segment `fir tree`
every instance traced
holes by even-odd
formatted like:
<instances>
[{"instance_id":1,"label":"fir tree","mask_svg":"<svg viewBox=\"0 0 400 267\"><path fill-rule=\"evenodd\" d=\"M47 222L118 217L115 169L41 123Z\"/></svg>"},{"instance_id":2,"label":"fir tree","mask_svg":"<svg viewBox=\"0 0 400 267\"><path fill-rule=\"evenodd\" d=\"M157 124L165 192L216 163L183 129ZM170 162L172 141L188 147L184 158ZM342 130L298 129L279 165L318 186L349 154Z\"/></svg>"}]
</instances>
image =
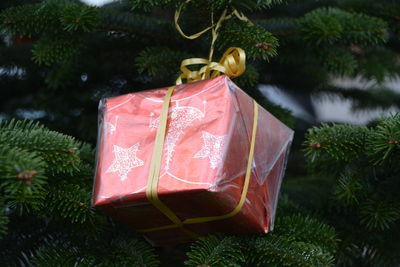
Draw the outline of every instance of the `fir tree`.
<instances>
[{"instance_id":1,"label":"fir tree","mask_svg":"<svg viewBox=\"0 0 400 267\"><path fill-rule=\"evenodd\" d=\"M195 40L186 40L179 35L173 24L173 14L184 0L122 0L100 7L92 7L75 0L7 0L0 3L0 83L2 90L0 117L7 120L0 121L0 231L1 257L6 266L297 266L394 266L399 263L400 212L399 183L400 115L374 121L370 126L326 125L310 128L305 136L304 146L308 169L295 168L305 162L298 151L303 125L296 128L299 133L286 181L278 209L275 230L267 235L246 236L212 235L193 243L175 247L151 248L139 235L90 206L93 176L94 150L98 101L104 97L171 85L178 75L180 62L189 57L207 57L210 48L211 34L207 33ZM225 9L231 11L232 7L247 15L252 23L233 17L222 23L215 45L214 61L230 46L242 47L247 53L247 70L235 82L280 119L293 127L301 122L293 120L289 112L267 101L256 88L259 83L268 83L305 97L315 94L326 93L355 101L357 109L399 107L399 94L384 88L384 80L399 76L400 24L400 4L394 0L309 0L305 1L289 0L198 0L185 4L179 23L188 35L209 26L211 14L218 18ZM367 90L340 88L331 84L332 76L362 77L374 81L373 86ZM41 123L25 120L13 120L27 118L40 119Z\"/></svg>"}]
</instances>

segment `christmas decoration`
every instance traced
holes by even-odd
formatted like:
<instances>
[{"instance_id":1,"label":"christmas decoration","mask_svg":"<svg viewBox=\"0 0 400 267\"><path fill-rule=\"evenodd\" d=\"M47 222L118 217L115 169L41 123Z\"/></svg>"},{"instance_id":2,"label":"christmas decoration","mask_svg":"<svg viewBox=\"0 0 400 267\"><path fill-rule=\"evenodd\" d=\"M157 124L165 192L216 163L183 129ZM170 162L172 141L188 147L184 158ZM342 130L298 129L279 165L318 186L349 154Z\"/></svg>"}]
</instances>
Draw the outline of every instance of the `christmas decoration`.
<instances>
[{"instance_id":1,"label":"christmas decoration","mask_svg":"<svg viewBox=\"0 0 400 267\"><path fill-rule=\"evenodd\" d=\"M178 38L170 15L183 0L163 1L132 0L122 1L96 8L94 12L80 1L57 1L5 0L0 3L2 85L0 139L0 183L2 198L0 202L0 257L4 266L108 266L271 266L395 266L400 264L399 219L399 138L400 116L394 116L375 121L366 127L330 124L311 129L303 147L303 131L312 126L302 120L264 99L257 89L258 84L270 84L292 95L308 108L308 97L352 101L354 110L398 108L400 104L399 94L380 82L390 80L398 74L400 1L389 0L335 1L305 1L213 1L197 0L189 4L180 20L184 31L192 34L195 26L205 25L211 11L218 15L228 6L232 5L252 18L255 25L251 26L233 18L222 25L216 47L216 55L229 46L240 46L253 61L247 62L245 74L233 81L281 121L296 127L297 140L291 150L291 158L282 189L273 233L257 235L213 235L189 245L152 249L133 231L128 231L117 222L90 206L93 179L92 148L86 142L93 145L97 131L97 109L99 97L126 93L133 88L137 91L172 84L181 60L191 55L204 55L208 44L202 41L191 44ZM358 77L368 82L361 88L352 83L332 83L331 77ZM33 42L27 45L14 45L13 36L32 36ZM5 124L7 118L18 118L20 125ZM41 123L33 126L22 118L40 119ZM301 148L307 148L308 169ZM308 110L312 122L319 114ZM111 120L111 125L119 125L118 120ZM262 44L273 44L267 50ZM91 24L97 16L99 24Z\"/></svg>"},{"instance_id":2,"label":"christmas decoration","mask_svg":"<svg viewBox=\"0 0 400 267\"><path fill-rule=\"evenodd\" d=\"M222 23L234 16L247 23L253 24L233 7L225 9L216 23L211 11L211 26L195 34L189 36L184 33L178 23L183 6L192 0L184 1L175 13L175 27L182 36L188 39L194 39L210 30L212 36L209 58L191 58L183 60L180 68L182 73L176 80L176 86L125 95L107 99L101 103L100 108L104 121L100 121L100 130L96 176L93 200L94 205L113 215L140 232L144 232L148 240L154 245L166 245L191 241L212 232L245 233L266 233L273 227L277 198L286 161L286 157L293 135L292 131L263 109L253 100L232 82L228 77L239 77L245 70L245 52L240 48L230 46L219 62L212 62L215 42ZM198 71L189 69L190 65L204 65ZM181 85L185 81L191 84Z\"/></svg>"},{"instance_id":3,"label":"christmas decoration","mask_svg":"<svg viewBox=\"0 0 400 267\"><path fill-rule=\"evenodd\" d=\"M155 245L165 245L189 241L212 232L245 233L264 233L272 230L278 193L293 132L261 107L238 87L226 76L220 76L215 78L171 87L129 94L106 99L100 104L101 118L99 128L99 136L97 170L93 200L94 205L119 219L138 231L144 232L146 237ZM169 106L165 99L166 91L172 95ZM165 102L169 112L163 114L162 108ZM164 120L166 129L161 128Z\"/></svg>"}]
</instances>

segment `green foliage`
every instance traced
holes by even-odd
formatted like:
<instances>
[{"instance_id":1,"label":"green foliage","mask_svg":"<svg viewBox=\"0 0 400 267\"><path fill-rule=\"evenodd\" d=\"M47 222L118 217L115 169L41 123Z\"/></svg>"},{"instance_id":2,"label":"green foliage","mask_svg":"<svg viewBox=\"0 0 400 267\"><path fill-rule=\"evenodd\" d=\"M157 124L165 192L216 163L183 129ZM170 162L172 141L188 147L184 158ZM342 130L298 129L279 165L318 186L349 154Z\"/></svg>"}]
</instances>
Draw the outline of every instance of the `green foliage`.
<instances>
[{"instance_id":1,"label":"green foliage","mask_svg":"<svg viewBox=\"0 0 400 267\"><path fill-rule=\"evenodd\" d=\"M65 8L61 14L60 20L63 27L64 25L64 30L71 32L80 30L85 32L89 32L95 29L99 21L98 12L97 8L84 5L85 6L74 4L76 5L70 5Z\"/></svg>"},{"instance_id":2,"label":"green foliage","mask_svg":"<svg viewBox=\"0 0 400 267\"><path fill-rule=\"evenodd\" d=\"M263 235L245 236L240 237L236 236L214 235L202 238L191 246L191 251L187 252L188 260L184 263L188 266L298 266L328 266L332 265L338 241L334 228L322 222L300 213L299 214L279 217L276 223L275 229L273 233ZM281 211L287 212L288 210L281 209Z\"/></svg>"},{"instance_id":3,"label":"green foliage","mask_svg":"<svg viewBox=\"0 0 400 267\"><path fill-rule=\"evenodd\" d=\"M39 266L94 266L93 260L85 258L85 256L80 252L78 247L74 247L73 244L55 241L42 248L37 250L36 255L32 258L32 262Z\"/></svg>"},{"instance_id":4,"label":"green foliage","mask_svg":"<svg viewBox=\"0 0 400 267\"><path fill-rule=\"evenodd\" d=\"M294 153L288 173L293 173L293 162L300 167L302 177L290 179L284 186L294 203L282 197L274 231L265 235L235 237L222 235L209 236L194 244L191 249L186 246L157 248L161 264L153 248L129 234L130 230L99 213L90 206L94 158L93 147L35 123L18 121L0 122L0 193L4 196L0 204L1 257L6 265L29 266L176 266L184 261L184 251L190 250L185 263L191 266L368 266L395 266L400 262L398 237L400 231L399 220L399 115L378 120L368 126L332 125L311 128L306 135L305 150L310 173L304 172L302 155ZM35 116L50 127L94 143L98 100L107 96L170 85L179 73L180 60L190 57L206 57L211 42L209 32L194 41L184 40L174 28L173 13L184 0L125 0L95 8L74 0L23 0L17 1L5 0L0 2L0 86L2 90L0 118ZM235 79L236 83L282 121L293 127L305 128L285 110L265 99L256 87L258 83L271 84L305 99L312 94L323 93L352 100L356 109L400 107L399 95L380 84L390 78L400 77L400 67L398 63L400 22L398 18L400 4L393 0L284 1L280 0L200 0L187 3L179 22L186 32L195 32L209 24L212 11L217 19L222 11L233 7L250 18L254 25L233 17L222 23L216 44L215 60L231 45L245 49L247 56L247 69L244 75ZM354 76L373 81L373 86L367 90L331 86L331 75ZM297 129L297 138L302 139L301 130Z\"/></svg>"},{"instance_id":5,"label":"green foliage","mask_svg":"<svg viewBox=\"0 0 400 267\"><path fill-rule=\"evenodd\" d=\"M303 214L298 213L297 215L282 216L278 217L274 232L257 238L251 242L246 255L248 255L249 266L265 266L269 265L276 266L329 266L333 264L334 256L338 241L334 228L318 220Z\"/></svg>"},{"instance_id":6,"label":"green foliage","mask_svg":"<svg viewBox=\"0 0 400 267\"><path fill-rule=\"evenodd\" d=\"M0 189L3 193L5 198L10 206L19 206L26 209L29 205L35 205L42 197L44 187L47 183L44 173L47 164L42 157L38 156L38 153L25 151L21 149L9 146L8 144L0 143Z\"/></svg>"},{"instance_id":7,"label":"green foliage","mask_svg":"<svg viewBox=\"0 0 400 267\"><path fill-rule=\"evenodd\" d=\"M233 46L239 47L245 50L248 57L253 59L260 58L264 60L277 55L278 40L271 33L266 31L258 25L252 25L247 22L236 19L231 19L223 23L224 27L220 31L219 35L221 35L225 38L222 38L217 41L217 45L221 50Z\"/></svg>"},{"instance_id":8,"label":"green foliage","mask_svg":"<svg viewBox=\"0 0 400 267\"><path fill-rule=\"evenodd\" d=\"M88 225L96 226L96 220L94 209L90 205L90 195L85 188L81 188L79 185L73 184L61 184L54 188L51 188L46 195L46 199L43 201L41 209L47 213L51 214L54 216L59 216L73 223L79 223L81 224L89 221Z\"/></svg>"},{"instance_id":9,"label":"green foliage","mask_svg":"<svg viewBox=\"0 0 400 267\"><path fill-rule=\"evenodd\" d=\"M361 213L360 211L361 216L360 221L365 226L367 230L371 231L372 230L388 230L393 226L396 221L400 219L400 208L399 203L395 203L382 200L378 201L374 200L375 199L370 199L365 202L361 208Z\"/></svg>"},{"instance_id":10,"label":"green foliage","mask_svg":"<svg viewBox=\"0 0 400 267\"><path fill-rule=\"evenodd\" d=\"M2 28L8 31L15 36L29 36L35 35L41 33L45 31L54 31L57 24L57 19L58 11L52 9L49 5L37 4L31 5L25 5L13 7L2 11L0 15L0 19L3 23Z\"/></svg>"},{"instance_id":11,"label":"green foliage","mask_svg":"<svg viewBox=\"0 0 400 267\"><path fill-rule=\"evenodd\" d=\"M310 129L305 141L307 158L309 164L317 174L322 172L326 175L337 179L331 192L332 203L329 209L324 212L329 220L335 223L340 237L344 240L336 258L344 265L354 262L360 262L364 265L379 266L389 266L398 262L397 251L399 247L396 241L392 240L392 235L397 235L400 228L400 199L398 195L399 182L398 149L398 141L400 134L400 118L398 114L375 121L368 127L344 125L323 125L318 128Z\"/></svg>"},{"instance_id":12,"label":"green foliage","mask_svg":"<svg viewBox=\"0 0 400 267\"><path fill-rule=\"evenodd\" d=\"M385 32L387 25L382 19L376 18L362 14L348 12L335 8L320 8L308 13L299 21L304 38L310 43L318 45L324 43L333 44L338 42L338 41L350 44L366 44L364 45L376 44L387 40L387 36Z\"/></svg>"},{"instance_id":13,"label":"green foliage","mask_svg":"<svg viewBox=\"0 0 400 267\"><path fill-rule=\"evenodd\" d=\"M366 152L371 156L372 156L375 163L381 163L387 161L398 162L399 158L400 142L400 114L398 114L382 119L368 137L366 141L367 147L368 148Z\"/></svg>"},{"instance_id":14,"label":"green foliage","mask_svg":"<svg viewBox=\"0 0 400 267\"><path fill-rule=\"evenodd\" d=\"M166 47L148 47L143 50L140 53L136 58L136 63L139 73L145 73L155 78L164 79L172 77L171 81L172 83L178 76L178 71L180 67L180 64L183 59L190 58L191 56L184 52L180 51L175 51L170 49Z\"/></svg>"},{"instance_id":15,"label":"green foliage","mask_svg":"<svg viewBox=\"0 0 400 267\"><path fill-rule=\"evenodd\" d=\"M71 39L67 38L61 38L55 39L43 38L36 42L32 51L33 55L33 59L36 63L45 65L49 66L55 63L66 63L70 60L77 56L80 50L80 44L78 40Z\"/></svg>"},{"instance_id":16,"label":"green foliage","mask_svg":"<svg viewBox=\"0 0 400 267\"><path fill-rule=\"evenodd\" d=\"M359 176L345 173L347 174L341 174L340 178L339 179L335 188L334 194L337 199L345 205L349 206L351 205L355 205L359 203L360 194L363 194L365 189L361 181L360 177Z\"/></svg>"},{"instance_id":17,"label":"green foliage","mask_svg":"<svg viewBox=\"0 0 400 267\"><path fill-rule=\"evenodd\" d=\"M132 239L128 241L117 241L115 245L115 249L111 255L108 263L104 264L104 266L131 266L152 267L156 267L161 265L154 250L148 243L136 239Z\"/></svg>"},{"instance_id":18,"label":"green foliage","mask_svg":"<svg viewBox=\"0 0 400 267\"><path fill-rule=\"evenodd\" d=\"M176 32L171 23L154 17L150 17L139 13L135 13L127 12L123 6L121 9L113 8L108 9L104 8L99 10L100 24L98 25L99 29L107 33L112 32L115 34L111 35L115 38L128 36L136 41L141 40L145 41L147 45L154 45L153 39L157 39L159 45L166 43L167 44L176 44ZM141 47L142 49L147 47Z\"/></svg>"},{"instance_id":19,"label":"green foliage","mask_svg":"<svg viewBox=\"0 0 400 267\"><path fill-rule=\"evenodd\" d=\"M312 244L301 242L295 242L287 240L284 238L274 236L267 238L259 238L256 242L253 262L254 266L264 266L268 265L283 266L332 266L333 261L334 259L332 255L322 250L317 246Z\"/></svg>"},{"instance_id":20,"label":"green foliage","mask_svg":"<svg viewBox=\"0 0 400 267\"><path fill-rule=\"evenodd\" d=\"M307 147L305 151L307 157L312 164L317 165L323 162L331 161L346 162L350 162L357 159L365 147L364 138L368 131L367 127L334 124L332 125L324 124L320 127L315 127L308 129L305 144Z\"/></svg>"},{"instance_id":21,"label":"green foliage","mask_svg":"<svg viewBox=\"0 0 400 267\"><path fill-rule=\"evenodd\" d=\"M284 1L280 0L212 0L214 1L206 0L201 0L199 1L194 1L191 4L195 5L198 8L208 8L215 11L219 11L224 9L230 6L242 8L248 10L259 10L269 8L274 5L280 4ZM139 9L143 10L148 11L156 7L163 7L172 6L176 8L184 1L178 0L162 0L158 1L150 0L129 0L130 4L131 4L133 9Z\"/></svg>"},{"instance_id":22,"label":"green foliage","mask_svg":"<svg viewBox=\"0 0 400 267\"><path fill-rule=\"evenodd\" d=\"M99 247L91 250L83 246L76 245L69 243L63 243L59 241L50 242L36 251L36 254L32 257L31 261L39 266L114 266L129 266L152 267L160 266L159 261L152 248L145 242L134 239L127 241L122 241L115 239L108 247Z\"/></svg>"},{"instance_id":23,"label":"green foliage","mask_svg":"<svg viewBox=\"0 0 400 267\"><path fill-rule=\"evenodd\" d=\"M277 224L278 226L274 232L274 235L280 235L281 237L285 237L288 241L310 243L320 247L325 250L334 253L337 247L338 240L334 228L318 220L302 214L295 214L297 215L286 216L278 218Z\"/></svg>"},{"instance_id":24,"label":"green foliage","mask_svg":"<svg viewBox=\"0 0 400 267\"><path fill-rule=\"evenodd\" d=\"M326 69L330 70L331 72L342 76L347 75L353 75L358 67L358 62L355 56L349 51L342 48L332 47L328 49L321 49L318 53L322 63Z\"/></svg>"},{"instance_id":25,"label":"green foliage","mask_svg":"<svg viewBox=\"0 0 400 267\"><path fill-rule=\"evenodd\" d=\"M36 153L31 156L37 155L43 158L47 165L46 170L51 173L71 173L77 169L81 161L76 152L82 144L73 138L48 129L36 122L30 121L20 121L12 120L10 121L0 121L0 144L13 144L14 148Z\"/></svg>"},{"instance_id":26,"label":"green foliage","mask_svg":"<svg viewBox=\"0 0 400 267\"><path fill-rule=\"evenodd\" d=\"M366 47L365 51L361 50L361 58L359 62L359 68L362 75L365 79L374 80L380 83L384 82L388 78L395 78L399 77L400 69L399 65L396 61L397 54L396 52L386 48L377 46ZM389 103L398 103L398 101L389 101ZM387 101L383 105L387 105Z\"/></svg>"},{"instance_id":27,"label":"green foliage","mask_svg":"<svg viewBox=\"0 0 400 267\"><path fill-rule=\"evenodd\" d=\"M157 7L165 7L169 5L174 5L175 7L179 7L178 6L181 1L177 0L159 0L161 1L153 0L129 0L130 4L132 5L132 9L139 9L147 11L150 11L152 8Z\"/></svg>"},{"instance_id":28,"label":"green foliage","mask_svg":"<svg viewBox=\"0 0 400 267\"><path fill-rule=\"evenodd\" d=\"M191 247L191 251L187 255L189 259L185 261L185 265L190 266L208 266L223 267L225 266L240 267L244 260L244 255L241 249L240 244L236 238L231 236L213 235L208 237L199 239L201 240L194 243Z\"/></svg>"}]
</instances>

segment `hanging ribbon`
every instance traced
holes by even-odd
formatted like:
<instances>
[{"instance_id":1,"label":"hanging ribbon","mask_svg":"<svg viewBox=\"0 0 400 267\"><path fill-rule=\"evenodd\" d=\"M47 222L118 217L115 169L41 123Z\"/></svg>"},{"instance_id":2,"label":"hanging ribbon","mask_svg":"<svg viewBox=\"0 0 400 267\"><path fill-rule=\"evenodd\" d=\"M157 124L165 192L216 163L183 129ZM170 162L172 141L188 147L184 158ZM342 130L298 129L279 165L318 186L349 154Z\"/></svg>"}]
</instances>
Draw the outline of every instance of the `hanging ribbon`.
<instances>
[{"instance_id":1,"label":"hanging ribbon","mask_svg":"<svg viewBox=\"0 0 400 267\"><path fill-rule=\"evenodd\" d=\"M209 60L202 58L191 58L183 60L180 68L182 73L176 81L177 86L178 85L183 83L183 81L189 82L207 79L216 77L222 74L224 74L231 78L237 77L244 73L245 69L245 65L246 57L244 50L240 48L236 47L231 47L225 52L223 56L219 62L210 62ZM205 65L201 69L197 71L193 71L188 68L188 66L193 65L200 65Z\"/></svg>"},{"instance_id":2,"label":"hanging ribbon","mask_svg":"<svg viewBox=\"0 0 400 267\"><path fill-rule=\"evenodd\" d=\"M178 22L183 7L192 0L187 0L181 4L175 13L175 26L179 33L184 37L188 39L194 39L199 37L211 29L212 38L208 61L206 58L191 58L183 60L180 67L182 74L177 78L176 83L178 85L183 83L184 81L189 82L207 79L216 77L222 74L224 74L231 78L237 77L244 73L246 57L243 49L236 47L229 48L224 54L219 62L213 62L212 60L215 42L218 36L218 31L222 24L222 22L233 17L234 16L241 20L251 23L246 16L236 10L235 8L231 7L232 12L228 14L228 9L225 9L222 13L216 24L214 22L214 13L211 11L211 26L210 26L199 32L191 35L186 35L182 30ZM199 69L201 70L191 70L187 67L191 65L205 65Z\"/></svg>"},{"instance_id":3,"label":"hanging ribbon","mask_svg":"<svg viewBox=\"0 0 400 267\"><path fill-rule=\"evenodd\" d=\"M229 218L239 213L245 203L250 181L258 120L258 104L254 100L253 126L245 178L241 196L237 206L230 212L224 215L207 217L191 218L182 221L174 212L159 199L158 194L158 183L167 124L168 116L168 111L173 91L175 86L168 88L163 104L156 136L150 166L146 191L146 196L150 203L154 206L172 222L172 224L151 228L137 230L140 232L150 232L168 229L179 228L184 232L193 238L198 238L197 234L185 228L184 224L191 224L202 223L221 220ZM227 15L227 8L223 12L215 25L214 22L214 13L211 14L211 25L200 32L190 35L186 35L182 30L178 22L183 6L192 0L188 0L181 4L175 14L175 26L179 33L186 38L191 39L197 38L206 32L212 30L212 41L208 60L203 58L191 58L183 60L180 68L182 73L176 81L177 86L184 81L189 82L213 78L218 76L224 74L232 78L237 77L244 73L246 56L243 49L236 47L230 47L224 54L219 62L213 62L212 59L214 49L214 45L218 35L218 31L223 21L234 16L242 20L249 21L246 17L233 8L231 14ZM196 71L188 69L189 65L205 65Z\"/></svg>"}]
</instances>

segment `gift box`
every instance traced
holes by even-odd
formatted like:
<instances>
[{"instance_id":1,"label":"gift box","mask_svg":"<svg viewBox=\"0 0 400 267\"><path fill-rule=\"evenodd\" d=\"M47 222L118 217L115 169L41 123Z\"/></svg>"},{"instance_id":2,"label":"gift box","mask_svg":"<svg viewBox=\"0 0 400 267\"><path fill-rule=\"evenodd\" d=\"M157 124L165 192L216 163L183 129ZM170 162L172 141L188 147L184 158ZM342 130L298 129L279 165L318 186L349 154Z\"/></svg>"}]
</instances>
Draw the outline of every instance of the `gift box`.
<instances>
[{"instance_id":1,"label":"gift box","mask_svg":"<svg viewBox=\"0 0 400 267\"><path fill-rule=\"evenodd\" d=\"M272 230L279 191L289 149L293 136L293 131L279 121L239 88L226 75L215 78L175 86L169 105L167 123L155 183L149 181L149 174L153 171L154 163L152 157L154 153L156 134L160 124L160 117L165 95L168 88L164 88L133 93L105 99L100 102L99 129L96 171L93 195L93 205L140 232L154 245L167 245L191 241L198 237L214 232L235 233L265 233Z\"/></svg>"}]
</instances>

